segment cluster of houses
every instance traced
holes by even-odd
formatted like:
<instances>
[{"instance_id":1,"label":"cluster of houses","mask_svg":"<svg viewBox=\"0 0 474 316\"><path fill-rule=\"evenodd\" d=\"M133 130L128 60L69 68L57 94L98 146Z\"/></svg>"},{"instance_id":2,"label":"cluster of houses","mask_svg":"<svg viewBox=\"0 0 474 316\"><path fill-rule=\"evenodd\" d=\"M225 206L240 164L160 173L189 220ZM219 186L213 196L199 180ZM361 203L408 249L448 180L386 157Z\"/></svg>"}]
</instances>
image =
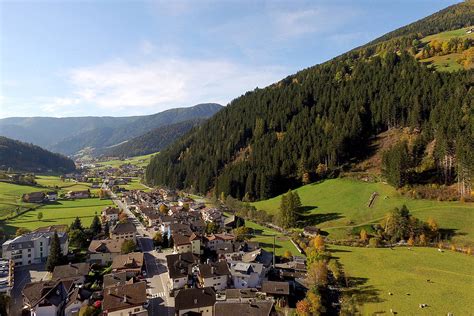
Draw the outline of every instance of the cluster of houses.
<instances>
[{"instance_id":1,"label":"cluster of houses","mask_svg":"<svg viewBox=\"0 0 474 316\"><path fill-rule=\"evenodd\" d=\"M273 253L265 251L259 244L234 235L234 229L245 225L245 221L237 216L225 214L219 209L209 207L188 197L180 197L176 192L162 189L150 192L132 191L122 194L122 201L126 207L136 213L150 232L167 237L172 250L166 250L165 260L160 262L167 267L166 292L174 298L175 315L241 315L260 316L277 315L276 307L294 306L296 300L295 293L305 292L306 259L294 256L291 261L276 263ZM148 315L149 296L147 292L145 256L142 252L124 252L123 245L126 241L137 242L138 232L134 222L125 220L117 207L106 207L101 214L102 224L109 226L108 234L90 241L85 262L55 266L50 279L26 284L22 292L24 309L32 315L77 315L87 307L100 308L104 315ZM45 262L49 254L52 235L57 231L63 255L68 255L68 237L64 227L47 227L12 239L3 244L3 259L14 265L26 265ZM97 267L109 267L101 282L95 279Z\"/></svg>"},{"instance_id":2,"label":"cluster of houses","mask_svg":"<svg viewBox=\"0 0 474 316\"><path fill-rule=\"evenodd\" d=\"M55 266L50 279L35 282L27 283L22 290L23 302L23 310L33 315L59 315L70 316L81 315L81 311L88 307L101 309L104 315L122 316L129 315L144 316L148 315L148 301L146 293L146 283L141 275L144 260L143 253L132 253L118 256L113 260L110 273L104 274L102 284L95 283L91 286L83 286L87 283L94 282L94 270L89 262L77 263Z\"/></svg>"},{"instance_id":3,"label":"cluster of houses","mask_svg":"<svg viewBox=\"0 0 474 316\"><path fill-rule=\"evenodd\" d=\"M180 197L173 191L162 189L151 192L131 191L123 194L122 202L142 218L144 223L150 230L158 232L172 240L173 253L166 256L166 264L169 277L168 292L175 297L175 305L176 315L232 315L243 312L249 315L273 315L275 303L281 307L288 305L292 292L299 287L303 290L306 267L304 258L295 257L289 262L275 264L273 254L262 249L258 243L237 238L232 232L235 228L246 225L244 220L234 215L224 215L221 210L209 207L188 197ZM217 228L215 232L208 232L209 224Z\"/></svg>"},{"instance_id":4,"label":"cluster of houses","mask_svg":"<svg viewBox=\"0 0 474 316\"><path fill-rule=\"evenodd\" d=\"M79 167L83 170L83 175L89 178L100 178L104 180L108 178L114 177L119 178L139 178L143 176L144 172L144 168L130 163L126 163L116 167L110 166L106 166L102 168L97 168L97 164L83 164Z\"/></svg>"}]
</instances>

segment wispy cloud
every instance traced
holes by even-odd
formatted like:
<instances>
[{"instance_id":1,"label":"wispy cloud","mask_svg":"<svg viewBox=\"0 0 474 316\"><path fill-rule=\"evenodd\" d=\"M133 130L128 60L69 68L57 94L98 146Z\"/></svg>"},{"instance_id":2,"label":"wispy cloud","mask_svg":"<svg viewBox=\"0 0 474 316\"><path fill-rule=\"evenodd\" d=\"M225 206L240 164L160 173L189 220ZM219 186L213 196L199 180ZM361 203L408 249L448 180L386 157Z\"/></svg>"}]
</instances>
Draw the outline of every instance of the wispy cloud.
<instances>
[{"instance_id":1,"label":"wispy cloud","mask_svg":"<svg viewBox=\"0 0 474 316\"><path fill-rule=\"evenodd\" d=\"M97 65L73 69L67 73L72 86L72 95L54 98L42 106L43 110L49 113L57 112L62 108L96 106L104 109L135 113L135 109L158 112L171 107L186 106L201 102L218 102L226 105L232 98L240 95L258 86L262 87L281 79L288 70L284 68L275 66L260 66L252 67L225 60L198 60L174 58L156 59L150 63L135 64L119 59Z\"/></svg>"}]
</instances>

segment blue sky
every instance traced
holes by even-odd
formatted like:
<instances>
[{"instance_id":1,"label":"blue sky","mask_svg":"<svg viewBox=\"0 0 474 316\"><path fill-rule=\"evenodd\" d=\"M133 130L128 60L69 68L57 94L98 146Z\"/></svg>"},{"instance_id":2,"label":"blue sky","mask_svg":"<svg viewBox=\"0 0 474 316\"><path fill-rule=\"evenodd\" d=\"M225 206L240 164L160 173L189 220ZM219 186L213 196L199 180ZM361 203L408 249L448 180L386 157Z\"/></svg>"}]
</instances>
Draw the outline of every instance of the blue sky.
<instances>
[{"instance_id":1,"label":"blue sky","mask_svg":"<svg viewBox=\"0 0 474 316\"><path fill-rule=\"evenodd\" d=\"M123 116L155 113L169 108L188 106L204 102L218 102L225 105L234 98L256 87L263 87L301 69L320 63L396 28L407 24L459 1L439 0L415 0L301 1L297 0L277 1L107 1L0 1L0 118L12 116L74 116L97 115Z\"/></svg>"}]
</instances>

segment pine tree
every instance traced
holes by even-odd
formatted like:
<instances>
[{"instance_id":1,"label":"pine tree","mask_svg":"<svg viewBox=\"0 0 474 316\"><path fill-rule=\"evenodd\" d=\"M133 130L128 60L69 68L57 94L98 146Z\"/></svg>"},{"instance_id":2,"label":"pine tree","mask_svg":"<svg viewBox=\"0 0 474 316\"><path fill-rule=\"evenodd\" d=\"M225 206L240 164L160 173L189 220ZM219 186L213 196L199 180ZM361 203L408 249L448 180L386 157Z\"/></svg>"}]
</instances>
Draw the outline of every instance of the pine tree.
<instances>
[{"instance_id":1,"label":"pine tree","mask_svg":"<svg viewBox=\"0 0 474 316\"><path fill-rule=\"evenodd\" d=\"M47 261L46 265L46 269L51 272L53 271L55 266L60 265L60 264L62 260L62 256L60 242L57 232L55 231L51 241L50 250Z\"/></svg>"},{"instance_id":2,"label":"pine tree","mask_svg":"<svg viewBox=\"0 0 474 316\"><path fill-rule=\"evenodd\" d=\"M98 216L96 215L95 215L91 224L90 228L93 234L93 235L97 235L101 233L102 227Z\"/></svg>"},{"instance_id":3,"label":"pine tree","mask_svg":"<svg viewBox=\"0 0 474 316\"><path fill-rule=\"evenodd\" d=\"M283 196L282 194L280 205L280 214L279 212L280 225L285 228L288 227L288 203L288 198L286 194L284 194Z\"/></svg>"},{"instance_id":4,"label":"pine tree","mask_svg":"<svg viewBox=\"0 0 474 316\"><path fill-rule=\"evenodd\" d=\"M76 217L76 218L72 224L71 223L70 229L73 230L83 230L82 222L81 221L79 217Z\"/></svg>"},{"instance_id":5,"label":"pine tree","mask_svg":"<svg viewBox=\"0 0 474 316\"><path fill-rule=\"evenodd\" d=\"M108 222L106 222L104 226L104 233L107 237L109 235L110 227Z\"/></svg>"}]
</instances>

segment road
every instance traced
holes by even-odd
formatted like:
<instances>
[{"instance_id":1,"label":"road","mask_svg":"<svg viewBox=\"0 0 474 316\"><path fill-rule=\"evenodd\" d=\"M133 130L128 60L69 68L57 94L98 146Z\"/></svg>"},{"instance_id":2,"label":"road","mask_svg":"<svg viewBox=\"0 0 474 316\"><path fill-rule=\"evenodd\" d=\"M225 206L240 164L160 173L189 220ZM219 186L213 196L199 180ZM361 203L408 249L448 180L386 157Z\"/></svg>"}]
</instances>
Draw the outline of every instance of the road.
<instances>
[{"instance_id":1,"label":"road","mask_svg":"<svg viewBox=\"0 0 474 316\"><path fill-rule=\"evenodd\" d=\"M145 266L147 274L146 278L147 284L147 296L148 294L150 304L148 309L150 315L174 315L174 298L170 297L168 288L169 278L167 273L166 260L165 256L171 252L158 253L154 248L152 237L152 233L148 231L136 217L124 204L116 195L110 192L112 199L119 209L125 212L137 229L138 236L137 243L144 255Z\"/></svg>"}]
</instances>

